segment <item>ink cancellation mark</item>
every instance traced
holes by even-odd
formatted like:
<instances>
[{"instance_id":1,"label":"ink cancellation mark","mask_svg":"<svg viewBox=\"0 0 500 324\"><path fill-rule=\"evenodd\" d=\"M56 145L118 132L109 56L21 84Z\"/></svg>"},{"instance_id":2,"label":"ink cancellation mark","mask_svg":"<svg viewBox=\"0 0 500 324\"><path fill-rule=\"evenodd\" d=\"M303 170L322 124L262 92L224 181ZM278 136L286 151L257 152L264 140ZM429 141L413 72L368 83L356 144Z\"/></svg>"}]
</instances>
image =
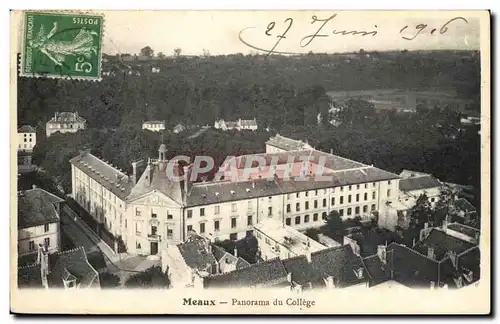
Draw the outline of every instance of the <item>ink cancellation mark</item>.
<instances>
[{"instance_id":1,"label":"ink cancellation mark","mask_svg":"<svg viewBox=\"0 0 500 324\"><path fill-rule=\"evenodd\" d=\"M101 72L101 50L104 18L102 16L73 13L59 13L25 12L25 18L21 59L21 76L32 77L65 78L88 80L100 80Z\"/></svg>"}]
</instances>

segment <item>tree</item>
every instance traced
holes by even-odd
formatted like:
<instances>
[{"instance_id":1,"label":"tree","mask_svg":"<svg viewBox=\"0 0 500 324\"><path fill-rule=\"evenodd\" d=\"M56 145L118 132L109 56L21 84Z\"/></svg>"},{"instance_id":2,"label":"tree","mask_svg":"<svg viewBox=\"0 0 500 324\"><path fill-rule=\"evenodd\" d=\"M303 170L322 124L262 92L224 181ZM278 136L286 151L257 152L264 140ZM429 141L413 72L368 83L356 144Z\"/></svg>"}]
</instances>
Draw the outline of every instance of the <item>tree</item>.
<instances>
[{"instance_id":1,"label":"tree","mask_svg":"<svg viewBox=\"0 0 500 324\"><path fill-rule=\"evenodd\" d=\"M161 52L158 52L157 55L158 58L161 59L165 59L166 56Z\"/></svg>"},{"instance_id":2,"label":"tree","mask_svg":"<svg viewBox=\"0 0 500 324\"><path fill-rule=\"evenodd\" d=\"M449 187L445 186L441 189L438 199L432 212L432 220L433 226L441 226L444 220L453 221L455 217L456 213L452 207L454 200L454 193Z\"/></svg>"},{"instance_id":3,"label":"tree","mask_svg":"<svg viewBox=\"0 0 500 324\"><path fill-rule=\"evenodd\" d=\"M112 273L106 272L99 274L99 279L101 287L102 288L113 288L120 287L120 277Z\"/></svg>"},{"instance_id":4,"label":"tree","mask_svg":"<svg viewBox=\"0 0 500 324\"><path fill-rule=\"evenodd\" d=\"M202 52L204 57L209 57L210 55L210 51L207 49L203 49L203 50Z\"/></svg>"},{"instance_id":5,"label":"tree","mask_svg":"<svg viewBox=\"0 0 500 324\"><path fill-rule=\"evenodd\" d=\"M163 273L160 266L152 266L144 271L133 275L127 279L125 283L125 287L130 288L169 288L170 284L170 281L167 273Z\"/></svg>"},{"instance_id":6,"label":"tree","mask_svg":"<svg viewBox=\"0 0 500 324\"><path fill-rule=\"evenodd\" d=\"M174 51L174 55L175 57L179 57L181 55L182 49L180 48L175 48Z\"/></svg>"},{"instance_id":7,"label":"tree","mask_svg":"<svg viewBox=\"0 0 500 324\"><path fill-rule=\"evenodd\" d=\"M140 54L141 56L150 57L150 58L153 57L154 51L150 46L145 46L147 47L142 48L140 52Z\"/></svg>"},{"instance_id":8,"label":"tree","mask_svg":"<svg viewBox=\"0 0 500 324\"><path fill-rule=\"evenodd\" d=\"M327 217L326 223L327 229L331 237L335 240L342 243L345 230L345 225L341 218L340 214L335 210L332 210L328 216Z\"/></svg>"},{"instance_id":9,"label":"tree","mask_svg":"<svg viewBox=\"0 0 500 324\"><path fill-rule=\"evenodd\" d=\"M410 216L410 226L420 228L431 219L432 211L431 205L427 196L424 192L418 198L415 205L411 208L409 212Z\"/></svg>"}]
</instances>

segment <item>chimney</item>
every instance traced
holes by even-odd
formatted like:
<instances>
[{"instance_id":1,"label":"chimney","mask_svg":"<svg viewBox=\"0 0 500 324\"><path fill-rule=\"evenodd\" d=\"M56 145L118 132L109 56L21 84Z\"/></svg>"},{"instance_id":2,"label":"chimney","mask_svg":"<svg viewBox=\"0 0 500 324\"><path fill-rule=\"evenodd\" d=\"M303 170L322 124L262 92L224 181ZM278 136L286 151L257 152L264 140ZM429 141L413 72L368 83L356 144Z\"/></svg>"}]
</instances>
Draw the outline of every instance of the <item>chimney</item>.
<instances>
[{"instance_id":1,"label":"chimney","mask_svg":"<svg viewBox=\"0 0 500 324\"><path fill-rule=\"evenodd\" d=\"M442 228L445 232L446 231L448 227L448 222L446 218L445 218L444 222L443 220Z\"/></svg>"},{"instance_id":2,"label":"chimney","mask_svg":"<svg viewBox=\"0 0 500 324\"><path fill-rule=\"evenodd\" d=\"M75 118L78 118L78 111L75 111L74 116L75 114Z\"/></svg>"},{"instance_id":3,"label":"chimney","mask_svg":"<svg viewBox=\"0 0 500 324\"><path fill-rule=\"evenodd\" d=\"M136 184L139 176L138 167L143 164L143 160L139 160L139 161L132 162L132 180L134 184Z\"/></svg>"},{"instance_id":4,"label":"chimney","mask_svg":"<svg viewBox=\"0 0 500 324\"><path fill-rule=\"evenodd\" d=\"M56 112L55 113L55 119L57 122L58 114L60 113Z\"/></svg>"},{"instance_id":5,"label":"chimney","mask_svg":"<svg viewBox=\"0 0 500 324\"><path fill-rule=\"evenodd\" d=\"M305 253L308 263L312 263L312 255L310 250L309 249L306 251L306 255Z\"/></svg>"},{"instance_id":6,"label":"chimney","mask_svg":"<svg viewBox=\"0 0 500 324\"><path fill-rule=\"evenodd\" d=\"M32 189L36 189L37 187L34 183L32 186Z\"/></svg>"},{"instance_id":7,"label":"chimney","mask_svg":"<svg viewBox=\"0 0 500 324\"><path fill-rule=\"evenodd\" d=\"M382 263L385 264L387 263L386 248L386 246L384 245L378 245L377 248L377 254Z\"/></svg>"},{"instance_id":8,"label":"chimney","mask_svg":"<svg viewBox=\"0 0 500 324\"><path fill-rule=\"evenodd\" d=\"M191 177L192 165L188 165L183 167L184 179L184 190L185 194L187 194L189 190L189 188L191 184Z\"/></svg>"},{"instance_id":9,"label":"chimney","mask_svg":"<svg viewBox=\"0 0 500 324\"><path fill-rule=\"evenodd\" d=\"M458 258L456 252L452 251L449 251L448 253L451 261L455 269L458 269Z\"/></svg>"},{"instance_id":10,"label":"chimney","mask_svg":"<svg viewBox=\"0 0 500 324\"><path fill-rule=\"evenodd\" d=\"M435 256L434 249L433 247L428 247L428 251L427 256L428 258L434 260Z\"/></svg>"},{"instance_id":11,"label":"chimney","mask_svg":"<svg viewBox=\"0 0 500 324\"><path fill-rule=\"evenodd\" d=\"M237 257L238 257L238 251L236 245L234 248L234 256Z\"/></svg>"},{"instance_id":12,"label":"chimney","mask_svg":"<svg viewBox=\"0 0 500 324\"><path fill-rule=\"evenodd\" d=\"M291 283L292 281L292 273L287 273L287 281Z\"/></svg>"}]
</instances>

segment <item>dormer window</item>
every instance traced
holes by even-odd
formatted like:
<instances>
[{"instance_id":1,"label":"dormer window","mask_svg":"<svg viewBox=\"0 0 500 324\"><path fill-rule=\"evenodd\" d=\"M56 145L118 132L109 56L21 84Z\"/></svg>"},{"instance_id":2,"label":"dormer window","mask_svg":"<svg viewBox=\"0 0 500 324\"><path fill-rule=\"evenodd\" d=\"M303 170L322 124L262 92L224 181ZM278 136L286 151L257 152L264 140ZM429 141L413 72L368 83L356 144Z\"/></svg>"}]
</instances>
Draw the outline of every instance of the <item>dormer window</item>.
<instances>
[{"instance_id":1,"label":"dormer window","mask_svg":"<svg viewBox=\"0 0 500 324\"><path fill-rule=\"evenodd\" d=\"M152 213L151 216L151 218L157 218L157 214L156 213Z\"/></svg>"}]
</instances>

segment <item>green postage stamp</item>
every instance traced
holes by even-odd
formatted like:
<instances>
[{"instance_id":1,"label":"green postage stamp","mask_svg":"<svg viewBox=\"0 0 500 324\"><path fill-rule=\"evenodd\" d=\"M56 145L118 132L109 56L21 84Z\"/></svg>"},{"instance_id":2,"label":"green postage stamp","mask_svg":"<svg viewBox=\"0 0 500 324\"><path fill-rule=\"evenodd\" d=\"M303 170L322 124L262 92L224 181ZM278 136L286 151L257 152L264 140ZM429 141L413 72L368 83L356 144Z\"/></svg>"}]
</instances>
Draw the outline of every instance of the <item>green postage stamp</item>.
<instances>
[{"instance_id":1,"label":"green postage stamp","mask_svg":"<svg viewBox=\"0 0 500 324\"><path fill-rule=\"evenodd\" d=\"M68 78L91 80L100 80L101 72L101 50L104 20L102 15L84 14L33 12L26 12L24 18L23 43L21 57L21 76L33 77Z\"/></svg>"}]
</instances>

